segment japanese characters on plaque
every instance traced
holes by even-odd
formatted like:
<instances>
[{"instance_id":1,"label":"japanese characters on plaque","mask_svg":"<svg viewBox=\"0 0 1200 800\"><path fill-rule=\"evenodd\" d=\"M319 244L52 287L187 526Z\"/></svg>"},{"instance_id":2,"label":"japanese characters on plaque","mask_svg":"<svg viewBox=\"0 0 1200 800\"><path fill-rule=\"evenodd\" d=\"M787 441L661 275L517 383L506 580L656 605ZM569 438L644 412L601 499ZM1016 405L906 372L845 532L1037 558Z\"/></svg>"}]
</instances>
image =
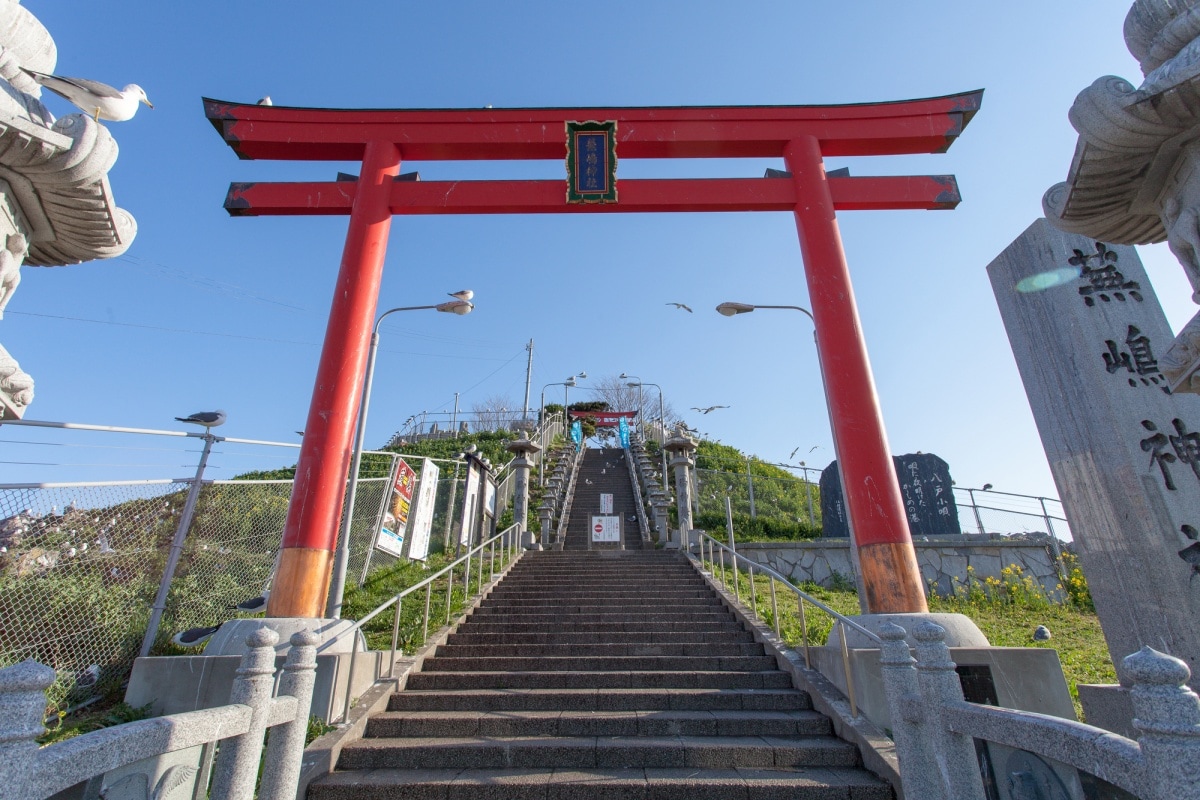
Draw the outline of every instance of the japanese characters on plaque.
<instances>
[{"instance_id":1,"label":"japanese characters on plaque","mask_svg":"<svg viewBox=\"0 0 1200 800\"><path fill-rule=\"evenodd\" d=\"M616 144L617 122L577 121L566 121L567 179L566 203L570 204L593 203L617 203L616 171L617 167Z\"/></svg>"},{"instance_id":2,"label":"japanese characters on plaque","mask_svg":"<svg viewBox=\"0 0 1200 800\"><path fill-rule=\"evenodd\" d=\"M892 457L912 536L957 536L962 534L952 488L952 483L947 462L936 455L918 453ZM825 537L849 537L849 526L837 463L835 460L822 471L820 482L821 504Z\"/></svg>"}]
</instances>

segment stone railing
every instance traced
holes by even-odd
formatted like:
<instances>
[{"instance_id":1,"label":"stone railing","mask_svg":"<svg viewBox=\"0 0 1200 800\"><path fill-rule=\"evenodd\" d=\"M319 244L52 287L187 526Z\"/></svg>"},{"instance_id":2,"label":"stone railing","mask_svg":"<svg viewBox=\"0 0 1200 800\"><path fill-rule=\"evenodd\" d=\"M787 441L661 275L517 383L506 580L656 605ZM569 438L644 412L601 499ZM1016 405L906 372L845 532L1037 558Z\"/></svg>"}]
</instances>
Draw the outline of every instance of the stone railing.
<instances>
[{"instance_id":1,"label":"stone railing","mask_svg":"<svg viewBox=\"0 0 1200 800\"><path fill-rule=\"evenodd\" d=\"M922 800L981 800L985 799L973 738L1028 751L1095 776L1145 800L1200 800L1200 698L1185 685L1191 673L1183 661L1147 648L1125 658L1125 670L1136 681L1131 693L1135 714L1134 725L1143 732L1138 742L1085 724L1044 715L965 702L949 649L944 642L945 630L930 621L914 626L916 660L911 656L904 629L888 622L881 626L883 679L905 795ZM1041 797L1036 787L1021 784L1035 780L1032 774L1012 773L1012 797Z\"/></svg>"},{"instance_id":2,"label":"stone railing","mask_svg":"<svg viewBox=\"0 0 1200 800\"><path fill-rule=\"evenodd\" d=\"M198 787L194 795L204 797L213 743L221 742L207 796L224 800L249 800L254 797L259 764L263 763L259 800L295 800L315 676L317 636L309 631L294 634L274 698L277 632L262 627L250 636L226 706L142 720L86 734L39 749L36 739L44 730L45 691L55 680L54 670L31 660L0 670L0 786L5 800L41 800L82 782L88 782L87 797L103 797L115 789L119 796L166 797L186 783ZM161 756L193 748L201 749L195 764L177 763L157 774ZM274 729L264 754L263 741L267 728ZM119 778L107 775L121 769Z\"/></svg>"},{"instance_id":3,"label":"stone railing","mask_svg":"<svg viewBox=\"0 0 1200 800\"><path fill-rule=\"evenodd\" d=\"M560 516L555 538L555 546L561 547L565 540L575 493L580 464L586 451L586 447L580 447L574 454L569 463L570 476L564 492Z\"/></svg>"},{"instance_id":4,"label":"stone railing","mask_svg":"<svg viewBox=\"0 0 1200 800\"><path fill-rule=\"evenodd\" d=\"M624 455L629 475L631 480L635 504L635 508L641 531L641 538L645 546L650 543L650 529L645 507L645 499L639 477L639 470L630 448L625 448Z\"/></svg>"}]
</instances>

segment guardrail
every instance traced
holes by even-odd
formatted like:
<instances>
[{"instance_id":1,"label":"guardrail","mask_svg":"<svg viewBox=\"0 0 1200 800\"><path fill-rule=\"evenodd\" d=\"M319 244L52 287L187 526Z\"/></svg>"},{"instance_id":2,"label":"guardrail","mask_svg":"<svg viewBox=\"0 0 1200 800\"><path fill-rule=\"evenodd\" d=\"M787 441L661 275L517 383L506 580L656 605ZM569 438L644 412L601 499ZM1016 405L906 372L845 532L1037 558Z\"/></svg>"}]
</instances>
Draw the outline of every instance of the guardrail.
<instances>
[{"instance_id":1,"label":"guardrail","mask_svg":"<svg viewBox=\"0 0 1200 800\"><path fill-rule=\"evenodd\" d=\"M796 587L784 576L769 567L757 563L738 554L703 531L695 530L698 535L699 561L711 565L710 572L715 580L715 571L719 566L722 589L728 590L725 561L728 552L735 600L741 605L740 572L739 562L745 562L749 579L748 598L750 602L749 609L756 619L762 620L757 607L757 590L754 579L756 571L768 577L770 590L772 623L776 636L782 638L776 586L781 584L797 597L803 652L806 667L812 669L807 618L804 608L805 601L828 615L841 625L835 626L840 635L841 658L852 716L858 716L858 706L853 674L850 666L846 631L849 627L882 648L883 642L880 637L857 622ZM704 553L707 543L707 561Z\"/></svg>"},{"instance_id":2,"label":"guardrail","mask_svg":"<svg viewBox=\"0 0 1200 800\"><path fill-rule=\"evenodd\" d=\"M243 800L254 798L256 779L263 761L259 800L295 800L315 676L317 635L306 631L291 636L291 647L278 682L278 695L274 697L277 632L264 628L253 632L230 693L230 705L137 721L89 733L39 749L35 738L42 733L46 701L45 690L55 682L54 670L30 660L0 671L0 784L8 800L42 800L87 780L89 797L103 797L115 789L121 796L132 796L140 783L143 797L166 797L175 787L196 780L195 796ZM133 772L107 787L101 787L106 773L146 760L200 746L197 767L178 763L156 776L153 762L146 765L147 772ZM217 742L221 744L209 789L209 768ZM268 728L275 727L264 751L263 738Z\"/></svg>"},{"instance_id":3,"label":"guardrail","mask_svg":"<svg viewBox=\"0 0 1200 800\"><path fill-rule=\"evenodd\" d=\"M575 453L571 461L570 476L567 486L564 492L558 527L556 528L555 545L564 544L575 492L580 463L586 448L581 446ZM590 550L590 535L588 539Z\"/></svg>"},{"instance_id":4,"label":"guardrail","mask_svg":"<svg viewBox=\"0 0 1200 800\"><path fill-rule=\"evenodd\" d=\"M641 538L644 543L650 542L650 530L645 509L645 496L642 490L638 467L635 462L630 448L625 448L624 453L628 471L631 481L634 495L636 512L641 531Z\"/></svg>"},{"instance_id":5,"label":"guardrail","mask_svg":"<svg viewBox=\"0 0 1200 800\"><path fill-rule=\"evenodd\" d=\"M391 643L391 658L388 677L394 677L403 599L424 589L425 594L422 621L422 643L428 640L433 588L434 583L446 576L445 609L445 624L449 625L452 611L456 568L465 564L463 571L464 603L470 596L472 556L477 556L477 593L482 593L483 577L484 551L488 549L489 582L495 579L497 545L500 549L503 566L502 574L518 560L523 552L519 548L520 525L515 524L469 550L441 570L418 583L399 592L359 619L346 633L355 641L365 625L390 607L395 606ZM348 721L352 698L349 689L346 693L341 722ZM358 650L355 646L351 651L348 674L353 676ZM322 650L333 645L331 641L322 646Z\"/></svg>"}]
</instances>

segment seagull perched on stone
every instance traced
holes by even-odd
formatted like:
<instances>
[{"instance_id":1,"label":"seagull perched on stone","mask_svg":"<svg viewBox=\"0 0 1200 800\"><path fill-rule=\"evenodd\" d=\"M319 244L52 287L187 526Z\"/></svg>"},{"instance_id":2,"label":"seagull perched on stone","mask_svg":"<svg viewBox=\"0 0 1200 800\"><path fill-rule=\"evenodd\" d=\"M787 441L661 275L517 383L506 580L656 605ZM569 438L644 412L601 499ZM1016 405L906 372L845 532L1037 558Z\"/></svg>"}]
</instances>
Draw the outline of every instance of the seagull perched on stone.
<instances>
[{"instance_id":1,"label":"seagull perched on stone","mask_svg":"<svg viewBox=\"0 0 1200 800\"><path fill-rule=\"evenodd\" d=\"M685 304L676 302L669 302L665 304L674 306L678 309L684 310L690 313L693 313L691 308Z\"/></svg>"},{"instance_id":2,"label":"seagull perched on stone","mask_svg":"<svg viewBox=\"0 0 1200 800\"><path fill-rule=\"evenodd\" d=\"M692 409L706 415L714 410L728 408L731 406L725 405L715 405L706 408L702 408L692 407Z\"/></svg>"},{"instance_id":3,"label":"seagull perched on stone","mask_svg":"<svg viewBox=\"0 0 1200 800\"><path fill-rule=\"evenodd\" d=\"M142 87L130 83L120 90L102 83L85 79L50 75L22 68L34 81L69 101L88 114L93 115L97 123L102 118L112 121L126 121L133 118L141 102L153 108Z\"/></svg>"},{"instance_id":4,"label":"seagull perched on stone","mask_svg":"<svg viewBox=\"0 0 1200 800\"><path fill-rule=\"evenodd\" d=\"M226 412L223 410L219 410L208 412L197 412L185 417L174 417L177 421L194 424L197 424L209 429L223 424L226 420Z\"/></svg>"}]
</instances>

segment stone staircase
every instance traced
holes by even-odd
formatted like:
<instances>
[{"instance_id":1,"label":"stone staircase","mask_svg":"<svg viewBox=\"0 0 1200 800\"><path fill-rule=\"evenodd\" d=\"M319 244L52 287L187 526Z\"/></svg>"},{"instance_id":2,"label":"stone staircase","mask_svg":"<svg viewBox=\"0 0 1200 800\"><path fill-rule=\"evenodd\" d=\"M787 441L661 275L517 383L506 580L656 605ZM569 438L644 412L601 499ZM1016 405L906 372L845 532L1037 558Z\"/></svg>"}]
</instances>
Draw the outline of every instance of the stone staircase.
<instances>
[{"instance_id":1,"label":"stone staircase","mask_svg":"<svg viewBox=\"0 0 1200 800\"><path fill-rule=\"evenodd\" d=\"M591 516L601 513L600 494L613 494L613 514L621 517L624 549L633 550L642 548L642 532L636 513L636 499L622 448L600 448L586 450L581 461L563 547L564 550L587 550L590 537ZM613 543L593 545L593 549L616 548Z\"/></svg>"},{"instance_id":2,"label":"stone staircase","mask_svg":"<svg viewBox=\"0 0 1200 800\"><path fill-rule=\"evenodd\" d=\"M469 798L473 800L604 800L608 798L734 798L741 800L828 798L874 800L893 797L890 786L862 768L856 748L832 736L829 720L812 710L808 694L798 690L680 554L648 551L527 552L504 579L391 699L388 710L369 719L364 738L343 747L336 771L309 786L309 800L371 800L375 798Z\"/></svg>"}]
</instances>

